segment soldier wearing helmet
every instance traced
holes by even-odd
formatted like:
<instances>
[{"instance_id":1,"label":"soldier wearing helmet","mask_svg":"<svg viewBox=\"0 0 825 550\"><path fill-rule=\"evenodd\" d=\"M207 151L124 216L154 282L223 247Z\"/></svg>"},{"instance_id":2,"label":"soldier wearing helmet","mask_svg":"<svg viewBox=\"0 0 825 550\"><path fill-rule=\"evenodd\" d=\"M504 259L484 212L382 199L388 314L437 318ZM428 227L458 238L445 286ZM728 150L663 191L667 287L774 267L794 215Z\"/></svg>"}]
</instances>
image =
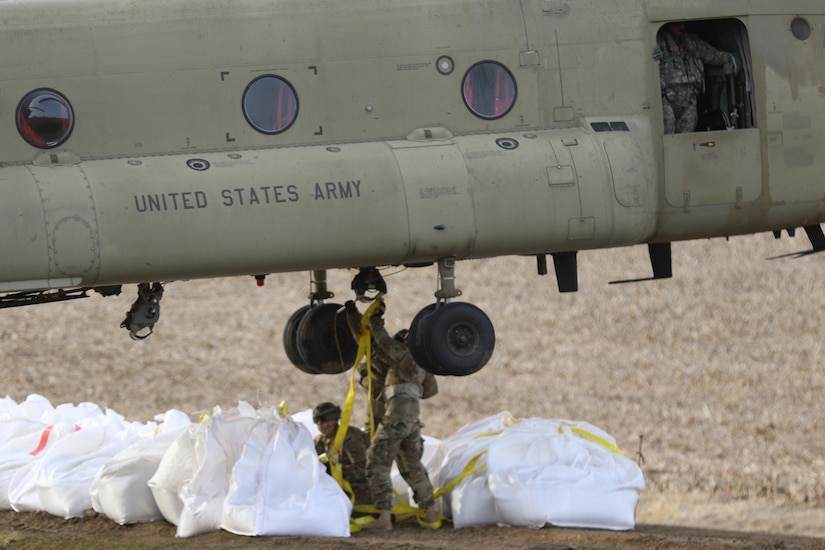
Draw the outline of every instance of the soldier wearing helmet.
<instances>
[{"instance_id":1,"label":"soldier wearing helmet","mask_svg":"<svg viewBox=\"0 0 825 550\"><path fill-rule=\"evenodd\" d=\"M332 449L339 427L339 423L341 416L341 408L336 404L329 402L324 402L317 405L313 410L313 421L316 425L320 433L315 439L315 449L319 456L326 456L328 461L336 461L342 465L342 477L349 483L353 493L354 505L367 505L372 503L370 490L366 475L366 452L370 443L369 434L353 427L348 427L342 446L333 457ZM353 510L353 516L356 517L363 514Z\"/></svg>"}]
</instances>

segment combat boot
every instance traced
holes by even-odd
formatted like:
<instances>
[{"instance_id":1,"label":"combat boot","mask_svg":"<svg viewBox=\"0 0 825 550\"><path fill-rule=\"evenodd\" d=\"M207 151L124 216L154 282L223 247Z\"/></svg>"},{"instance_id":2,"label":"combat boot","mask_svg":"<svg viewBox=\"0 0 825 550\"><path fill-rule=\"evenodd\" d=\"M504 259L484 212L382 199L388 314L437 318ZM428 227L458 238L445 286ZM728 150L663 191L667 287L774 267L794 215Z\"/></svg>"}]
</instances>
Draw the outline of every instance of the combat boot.
<instances>
[{"instance_id":1,"label":"combat boot","mask_svg":"<svg viewBox=\"0 0 825 550\"><path fill-rule=\"evenodd\" d=\"M390 510L382 510L377 520L371 525L369 527L370 530L378 530L389 531L393 529L392 522L392 514Z\"/></svg>"},{"instance_id":2,"label":"combat boot","mask_svg":"<svg viewBox=\"0 0 825 550\"><path fill-rule=\"evenodd\" d=\"M425 509L425 513L423 519L418 515L417 520L420 526L429 529L438 529L443 525L437 513L435 505L431 505Z\"/></svg>"}]
</instances>

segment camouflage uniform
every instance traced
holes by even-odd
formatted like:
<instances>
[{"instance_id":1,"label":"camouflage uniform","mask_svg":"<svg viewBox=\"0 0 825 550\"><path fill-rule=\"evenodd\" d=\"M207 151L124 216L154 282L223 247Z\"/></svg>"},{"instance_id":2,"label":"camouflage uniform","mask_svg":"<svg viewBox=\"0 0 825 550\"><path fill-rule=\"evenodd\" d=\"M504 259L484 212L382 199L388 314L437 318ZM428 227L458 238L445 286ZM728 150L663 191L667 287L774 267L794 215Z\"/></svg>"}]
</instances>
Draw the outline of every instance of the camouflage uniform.
<instances>
[{"instance_id":1,"label":"camouflage uniform","mask_svg":"<svg viewBox=\"0 0 825 550\"><path fill-rule=\"evenodd\" d=\"M419 400L437 394L437 383L433 375L416 365L406 345L392 338L385 330L382 316L373 316L370 320L374 344L391 362L385 381L386 412L375 434L371 445L367 452L367 475L375 508L390 511L392 502L391 467L394 459L401 475L413 491L414 499L420 508L428 508L434 504L433 488L421 459L423 454L423 440L421 436L420 408Z\"/></svg>"},{"instance_id":2,"label":"camouflage uniform","mask_svg":"<svg viewBox=\"0 0 825 550\"><path fill-rule=\"evenodd\" d=\"M732 54L715 49L700 38L686 32L677 36L663 28L657 37L657 52L656 56L659 60L660 79L663 106L664 134L691 132L695 130L697 122L697 96L704 91L704 64L715 66L722 65L732 60Z\"/></svg>"},{"instance_id":3,"label":"camouflage uniform","mask_svg":"<svg viewBox=\"0 0 825 550\"><path fill-rule=\"evenodd\" d=\"M385 412L384 389L384 379L389 368L390 360L382 355L377 347L373 346L370 359L372 374L371 388L373 392L369 396L373 413L374 420L376 427L383 417ZM346 317L349 328L356 340L360 340L360 326L362 315L357 310L347 312ZM369 379L366 364L362 362L356 367L360 376L359 383L365 392L369 392ZM369 433L370 427L369 412L368 411L364 426Z\"/></svg>"},{"instance_id":4,"label":"camouflage uniform","mask_svg":"<svg viewBox=\"0 0 825 550\"><path fill-rule=\"evenodd\" d=\"M342 466L342 476L351 485L356 505L372 503L370 489L366 474L366 454L370 443L369 434L350 426L347 430L342 446L338 451L337 459ZM318 455L326 454L331 458L330 453L336 436L328 437L321 434L315 439L315 448Z\"/></svg>"}]
</instances>

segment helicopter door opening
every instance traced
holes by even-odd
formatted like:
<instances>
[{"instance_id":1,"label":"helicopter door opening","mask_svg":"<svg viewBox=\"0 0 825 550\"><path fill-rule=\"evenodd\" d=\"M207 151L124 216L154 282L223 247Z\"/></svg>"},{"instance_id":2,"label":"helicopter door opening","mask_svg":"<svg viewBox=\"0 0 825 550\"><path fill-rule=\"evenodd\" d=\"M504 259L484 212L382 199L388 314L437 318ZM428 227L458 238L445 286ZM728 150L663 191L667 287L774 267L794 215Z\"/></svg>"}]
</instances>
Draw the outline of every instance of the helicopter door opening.
<instances>
[{"instance_id":1,"label":"helicopter door opening","mask_svg":"<svg viewBox=\"0 0 825 550\"><path fill-rule=\"evenodd\" d=\"M757 125L750 51L747 29L738 19L667 22L658 28L656 56L659 60L665 132L663 138L666 200L671 206L685 208L720 205L737 205L755 200L761 192L761 156L759 131ZM689 95L693 96L695 111L678 120L689 108L684 109ZM675 122L668 120L668 107L673 106Z\"/></svg>"}]
</instances>

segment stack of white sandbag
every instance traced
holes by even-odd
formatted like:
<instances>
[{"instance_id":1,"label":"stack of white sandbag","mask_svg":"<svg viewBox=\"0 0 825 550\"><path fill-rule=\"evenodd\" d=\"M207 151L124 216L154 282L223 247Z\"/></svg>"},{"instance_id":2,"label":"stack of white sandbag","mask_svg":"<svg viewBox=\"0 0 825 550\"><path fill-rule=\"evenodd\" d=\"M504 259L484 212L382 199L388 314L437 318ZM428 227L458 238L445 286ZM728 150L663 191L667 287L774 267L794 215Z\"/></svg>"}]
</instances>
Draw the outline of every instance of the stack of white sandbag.
<instances>
[{"instance_id":1,"label":"stack of white sandbag","mask_svg":"<svg viewBox=\"0 0 825 550\"><path fill-rule=\"evenodd\" d=\"M218 411L179 436L165 453L155 474L148 482L158 506L166 520L177 526L177 536L186 537L221 528L240 535L302 535L346 537L350 535L349 518L352 508L349 498L332 478L327 475L316 454L312 437L307 428L288 417L282 418L271 409L254 410L243 401L238 407L225 412Z\"/></svg>"},{"instance_id":2,"label":"stack of white sandbag","mask_svg":"<svg viewBox=\"0 0 825 550\"><path fill-rule=\"evenodd\" d=\"M185 537L220 529L247 536L270 535L349 536L352 506L348 496L326 472L315 453L313 437L317 432L309 410L283 417L272 408L256 409L243 401L227 412L217 408L194 424L185 413L172 409L145 424L127 422L118 414L89 403L52 406L44 397L33 394L20 404L8 397L0 401L0 509L47 512L64 518L79 517L90 507L122 525L163 519L177 526L176 536ZM629 529L635 525L635 507L645 482L639 466L622 455L611 436L588 423L536 418L517 420L505 412L470 424L443 442L424 435L424 462L435 487L442 487L441 510L458 527L492 524L537 527L545 525ZM410 490L394 465L391 479L401 505L415 506Z\"/></svg>"},{"instance_id":3,"label":"stack of white sandbag","mask_svg":"<svg viewBox=\"0 0 825 550\"><path fill-rule=\"evenodd\" d=\"M122 524L164 519L176 525L178 536L184 537L222 528L242 535L277 535L349 536L350 499L327 473L316 455L311 432L302 424L275 414L272 409L255 410L245 402L226 412L218 408L194 425L186 414L174 409L158 417L159 422L129 423L111 409L104 412L92 403L52 405L44 397L33 394L20 404L8 397L0 401L0 508L21 511L43 511L66 518L79 517L90 508Z\"/></svg>"},{"instance_id":4,"label":"stack of white sandbag","mask_svg":"<svg viewBox=\"0 0 825 550\"><path fill-rule=\"evenodd\" d=\"M516 420L506 411L466 426L442 442L446 453L438 478L441 487L459 478L475 460L476 471L464 477L444 498L442 504L445 515L452 517L455 528L493 524L539 528L545 525L623 530L634 528L636 504L645 486L643 473L637 464L623 455L610 435L586 422L536 418Z\"/></svg>"},{"instance_id":5,"label":"stack of white sandbag","mask_svg":"<svg viewBox=\"0 0 825 550\"><path fill-rule=\"evenodd\" d=\"M66 518L80 517L83 511L92 507L90 488L96 472L106 461L156 428L155 424L149 425L125 422L122 416L111 410L104 412L93 403L65 404L54 408L44 397L34 394L19 404L7 397L0 406L0 492L0 508L21 511L43 511Z\"/></svg>"}]
</instances>

